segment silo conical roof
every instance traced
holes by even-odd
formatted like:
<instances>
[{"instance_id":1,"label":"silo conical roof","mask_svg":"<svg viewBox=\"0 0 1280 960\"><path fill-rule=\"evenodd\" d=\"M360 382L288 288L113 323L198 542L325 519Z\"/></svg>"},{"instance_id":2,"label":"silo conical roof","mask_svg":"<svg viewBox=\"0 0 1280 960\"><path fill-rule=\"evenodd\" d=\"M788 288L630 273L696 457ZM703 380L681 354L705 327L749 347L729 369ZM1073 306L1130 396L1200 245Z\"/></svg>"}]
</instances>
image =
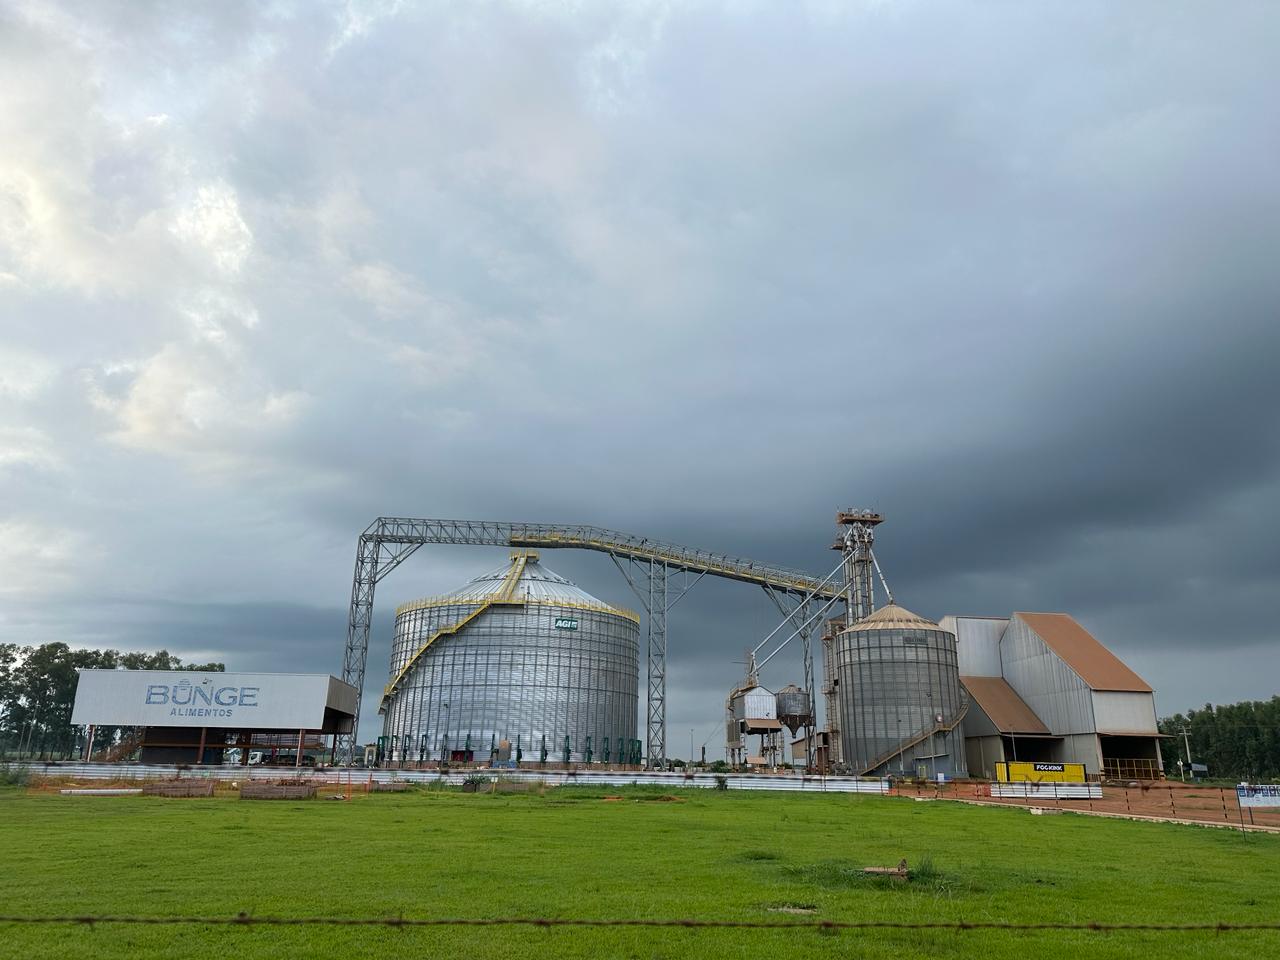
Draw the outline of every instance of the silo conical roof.
<instances>
[{"instance_id":1,"label":"silo conical roof","mask_svg":"<svg viewBox=\"0 0 1280 960\"><path fill-rule=\"evenodd\" d=\"M613 605L596 598L574 582L545 567L536 553L529 553L512 594L518 598L537 603L562 603L592 607L609 607ZM439 599L462 603L482 603L503 591L507 584L507 578L520 559L513 557L510 562L480 576Z\"/></svg>"},{"instance_id":2,"label":"silo conical roof","mask_svg":"<svg viewBox=\"0 0 1280 960\"><path fill-rule=\"evenodd\" d=\"M912 612L894 603L889 603L849 627L846 632L899 629L924 629L937 630L941 629L937 623Z\"/></svg>"}]
</instances>

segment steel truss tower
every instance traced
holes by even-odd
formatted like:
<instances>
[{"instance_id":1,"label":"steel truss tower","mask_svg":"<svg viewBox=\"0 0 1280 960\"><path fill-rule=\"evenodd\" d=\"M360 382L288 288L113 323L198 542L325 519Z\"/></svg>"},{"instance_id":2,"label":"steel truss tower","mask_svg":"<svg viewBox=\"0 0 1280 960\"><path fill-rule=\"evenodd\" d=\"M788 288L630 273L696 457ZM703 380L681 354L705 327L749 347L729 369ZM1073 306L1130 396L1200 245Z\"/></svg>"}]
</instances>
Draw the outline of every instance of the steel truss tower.
<instances>
[{"instance_id":1,"label":"steel truss tower","mask_svg":"<svg viewBox=\"0 0 1280 960\"><path fill-rule=\"evenodd\" d=\"M826 724L829 762L839 765L844 763L840 738L844 720L841 715L840 700L836 689L834 646L837 633L874 612L873 571L876 563L873 555L874 528L883 522L883 516L872 511L851 509L837 511L836 522L841 529L832 548L842 553L844 560L845 613L843 627L838 623L829 623L822 637L824 672L823 692L826 706Z\"/></svg>"},{"instance_id":2,"label":"steel truss tower","mask_svg":"<svg viewBox=\"0 0 1280 960\"><path fill-rule=\"evenodd\" d=\"M846 624L851 625L864 618L874 611L873 569L875 564L873 552L874 528L883 522L883 516L874 512L848 510L837 513L837 524L844 528L832 548L843 552L845 563L846 609Z\"/></svg>"},{"instance_id":3,"label":"steel truss tower","mask_svg":"<svg viewBox=\"0 0 1280 960\"><path fill-rule=\"evenodd\" d=\"M593 550L608 554L639 598L647 614L647 763L652 768L666 767L666 665L668 612L702 576L709 575L761 586L778 602L778 598L827 599L844 595L844 584L829 584L796 570L591 526L381 517L374 521L358 538L342 679L356 687L358 699L362 697L376 584L424 544L456 544ZM340 740L340 756L350 764L358 730L360 703L357 699L356 727ZM806 686L812 696L808 633L804 634Z\"/></svg>"}]
</instances>

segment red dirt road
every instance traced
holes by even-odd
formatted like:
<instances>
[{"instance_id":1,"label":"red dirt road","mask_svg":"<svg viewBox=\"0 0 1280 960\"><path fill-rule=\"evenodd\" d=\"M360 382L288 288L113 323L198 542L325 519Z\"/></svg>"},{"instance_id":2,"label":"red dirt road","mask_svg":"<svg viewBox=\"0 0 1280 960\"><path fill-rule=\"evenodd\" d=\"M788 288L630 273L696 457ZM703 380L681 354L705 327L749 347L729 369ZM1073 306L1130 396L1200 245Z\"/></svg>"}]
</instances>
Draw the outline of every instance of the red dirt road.
<instances>
[{"instance_id":1,"label":"red dirt road","mask_svg":"<svg viewBox=\"0 0 1280 960\"><path fill-rule=\"evenodd\" d=\"M992 798L987 783L957 782L938 787L907 784L894 784L893 795L931 797L1027 807L1042 807L1197 822L1240 827L1253 825L1280 828L1280 808L1240 809L1234 789L1200 786L1175 782L1150 782L1131 787L1103 785L1103 799L1077 800L1046 798Z\"/></svg>"}]
</instances>

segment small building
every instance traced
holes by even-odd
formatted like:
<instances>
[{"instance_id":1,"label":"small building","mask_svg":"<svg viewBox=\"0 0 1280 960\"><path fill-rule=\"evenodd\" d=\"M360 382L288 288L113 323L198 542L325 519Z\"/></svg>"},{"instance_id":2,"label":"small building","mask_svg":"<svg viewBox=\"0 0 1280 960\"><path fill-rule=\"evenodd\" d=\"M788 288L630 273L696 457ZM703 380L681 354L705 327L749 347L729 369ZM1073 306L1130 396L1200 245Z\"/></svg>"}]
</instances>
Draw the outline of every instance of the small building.
<instances>
[{"instance_id":1,"label":"small building","mask_svg":"<svg viewBox=\"0 0 1280 960\"><path fill-rule=\"evenodd\" d=\"M750 675L746 684L732 690L726 702L726 751L730 764L774 768L781 763L781 733L783 726L777 715L777 700L775 694L757 683L754 675ZM749 739L752 735L759 737L757 754L750 754Z\"/></svg>"},{"instance_id":2,"label":"small building","mask_svg":"<svg viewBox=\"0 0 1280 960\"><path fill-rule=\"evenodd\" d=\"M974 775L991 776L997 762L1021 760L1083 764L1088 775L1112 778L1157 779L1163 770L1153 691L1150 686L1066 613L1016 613L1010 618L947 616L940 623L956 634L961 680L973 704L963 726L970 769Z\"/></svg>"},{"instance_id":3,"label":"small building","mask_svg":"<svg viewBox=\"0 0 1280 960\"><path fill-rule=\"evenodd\" d=\"M792 766L804 763L812 750L812 770L825 775L832 770L831 732L826 730L814 730L811 743L806 735L802 734L791 741Z\"/></svg>"},{"instance_id":4,"label":"small building","mask_svg":"<svg viewBox=\"0 0 1280 960\"><path fill-rule=\"evenodd\" d=\"M103 758L112 760L140 749L141 763L222 764L227 751L234 749L241 763L248 763L251 753L279 755L285 751L300 765L309 750L315 753L336 742L336 737L353 729L357 700L356 688L327 674L286 674L80 669L71 723L88 727L86 759L94 758L94 732L103 725L134 731Z\"/></svg>"}]
</instances>

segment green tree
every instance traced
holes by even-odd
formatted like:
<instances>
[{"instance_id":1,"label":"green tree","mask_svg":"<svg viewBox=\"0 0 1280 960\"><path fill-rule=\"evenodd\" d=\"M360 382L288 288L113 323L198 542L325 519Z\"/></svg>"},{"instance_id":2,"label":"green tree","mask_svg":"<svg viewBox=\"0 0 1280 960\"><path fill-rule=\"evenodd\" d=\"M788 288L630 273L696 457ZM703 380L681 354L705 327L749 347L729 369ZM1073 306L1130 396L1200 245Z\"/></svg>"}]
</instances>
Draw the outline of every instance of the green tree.
<instances>
[{"instance_id":1,"label":"green tree","mask_svg":"<svg viewBox=\"0 0 1280 960\"><path fill-rule=\"evenodd\" d=\"M1192 762L1206 764L1212 777L1245 780L1272 780L1280 777L1280 695L1265 701L1252 701L1216 706L1208 704L1201 710L1193 710L1160 720L1160 730L1171 737L1164 752L1167 775L1177 775L1177 760L1186 761L1186 746L1189 740Z\"/></svg>"},{"instance_id":2,"label":"green tree","mask_svg":"<svg viewBox=\"0 0 1280 960\"><path fill-rule=\"evenodd\" d=\"M13 644L0 644L0 746L10 752L49 759L69 758L81 750L81 731L70 724L79 669L181 669L220 672L226 668L220 663L183 665L180 658L165 651L120 653L114 650L73 649L64 643L56 642L20 648ZM100 728L94 741L107 747L125 733L117 728Z\"/></svg>"}]
</instances>

